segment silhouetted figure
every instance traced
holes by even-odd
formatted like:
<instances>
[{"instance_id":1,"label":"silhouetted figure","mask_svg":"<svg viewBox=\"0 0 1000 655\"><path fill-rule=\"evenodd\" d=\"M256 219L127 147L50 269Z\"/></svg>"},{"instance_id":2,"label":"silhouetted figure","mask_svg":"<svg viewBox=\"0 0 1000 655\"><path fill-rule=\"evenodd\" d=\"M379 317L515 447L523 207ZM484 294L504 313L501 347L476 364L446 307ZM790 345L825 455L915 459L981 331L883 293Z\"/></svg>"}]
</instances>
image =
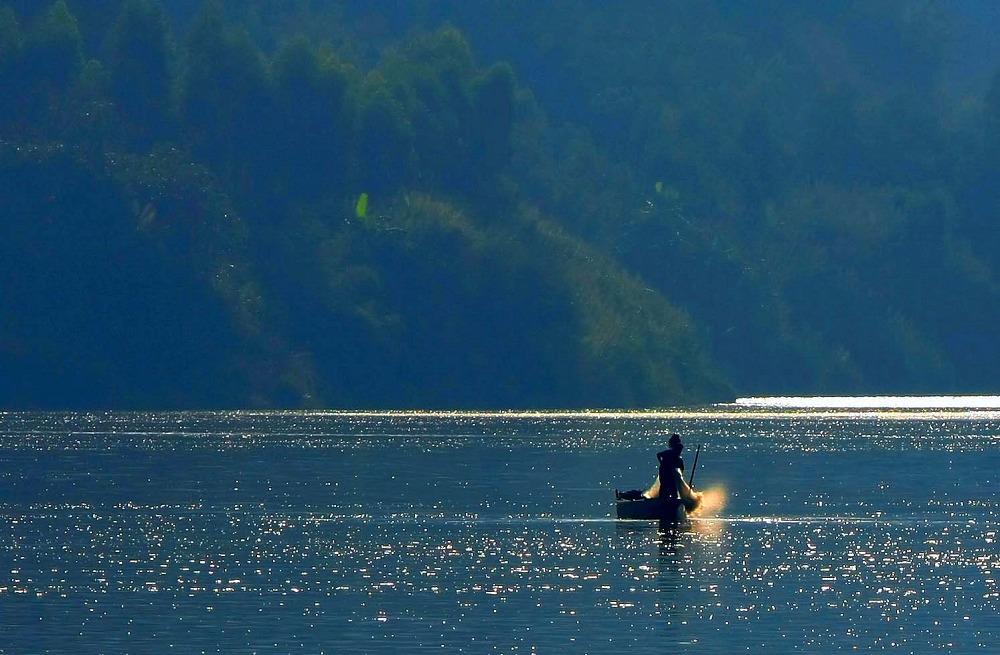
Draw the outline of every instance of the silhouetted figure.
<instances>
[{"instance_id":1,"label":"silhouetted figure","mask_svg":"<svg viewBox=\"0 0 1000 655\"><path fill-rule=\"evenodd\" d=\"M675 433L670 436L668 443L669 448L656 454L659 462L659 496L666 498L680 498L681 487L678 481L683 481L684 464L681 454L684 446L679 435Z\"/></svg>"}]
</instances>

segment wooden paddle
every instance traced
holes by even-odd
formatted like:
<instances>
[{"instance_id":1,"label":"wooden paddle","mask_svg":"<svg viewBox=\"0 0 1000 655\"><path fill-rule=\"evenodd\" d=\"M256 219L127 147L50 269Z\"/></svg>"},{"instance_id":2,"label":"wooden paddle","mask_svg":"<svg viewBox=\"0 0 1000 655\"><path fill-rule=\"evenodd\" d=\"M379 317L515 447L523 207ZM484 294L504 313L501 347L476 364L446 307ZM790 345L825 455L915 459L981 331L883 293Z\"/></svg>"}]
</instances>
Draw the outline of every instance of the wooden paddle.
<instances>
[{"instance_id":1,"label":"wooden paddle","mask_svg":"<svg viewBox=\"0 0 1000 655\"><path fill-rule=\"evenodd\" d=\"M688 485L693 488L693 481L698 461L699 453L700 455L701 443L697 447L696 452L689 479Z\"/></svg>"}]
</instances>

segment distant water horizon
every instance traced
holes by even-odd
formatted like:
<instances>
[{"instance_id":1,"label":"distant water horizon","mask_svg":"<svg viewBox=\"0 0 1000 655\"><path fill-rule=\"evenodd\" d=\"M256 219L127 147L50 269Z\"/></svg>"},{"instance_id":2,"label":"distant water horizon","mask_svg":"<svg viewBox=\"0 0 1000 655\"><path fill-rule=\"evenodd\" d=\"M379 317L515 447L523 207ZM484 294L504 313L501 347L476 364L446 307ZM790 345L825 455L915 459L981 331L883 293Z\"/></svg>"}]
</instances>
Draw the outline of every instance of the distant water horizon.
<instances>
[{"instance_id":1,"label":"distant water horizon","mask_svg":"<svg viewBox=\"0 0 1000 655\"><path fill-rule=\"evenodd\" d=\"M736 398L735 404L742 407L804 409L933 409L1000 409L1000 395L875 395L873 396L769 396Z\"/></svg>"}]
</instances>

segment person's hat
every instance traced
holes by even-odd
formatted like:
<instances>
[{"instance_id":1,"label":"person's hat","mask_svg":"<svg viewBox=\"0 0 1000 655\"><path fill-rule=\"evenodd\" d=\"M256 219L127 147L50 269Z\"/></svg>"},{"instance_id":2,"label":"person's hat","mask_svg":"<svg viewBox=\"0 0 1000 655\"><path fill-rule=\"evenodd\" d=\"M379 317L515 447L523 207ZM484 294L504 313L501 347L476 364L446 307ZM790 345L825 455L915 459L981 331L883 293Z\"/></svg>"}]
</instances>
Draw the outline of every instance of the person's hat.
<instances>
[{"instance_id":1,"label":"person's hat","mask_svg":"<svg viewBox=\"0 0 1000 655\"><path fill-rule=\"evenodd\" d=\"M681 438L679 434L674 433L670 435L668 444L671 446L681 445Z\"/></svg>"}]
</instances>

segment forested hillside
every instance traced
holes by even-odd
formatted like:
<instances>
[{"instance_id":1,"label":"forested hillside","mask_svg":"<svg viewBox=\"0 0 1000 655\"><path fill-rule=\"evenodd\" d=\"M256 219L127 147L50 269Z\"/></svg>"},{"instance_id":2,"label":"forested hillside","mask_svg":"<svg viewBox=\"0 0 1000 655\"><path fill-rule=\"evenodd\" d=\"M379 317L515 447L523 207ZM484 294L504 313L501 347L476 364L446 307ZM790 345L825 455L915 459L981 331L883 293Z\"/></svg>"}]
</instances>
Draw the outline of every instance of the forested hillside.
<instances>
[{"instance_id":1,"label":"forested hillside","mask_svg":"<svg viewBox=\"0 0 1000 655\"><path fill-rule=\"evenodd\" d=\"M365 408L648 407L726 400L737 394L995 392L1000 350L992 329L1000 321L997 165L1000 161L1000 86L991 86L991 43L973 38L997 12L983 3L835 2L429 2L0 0L0 258L0 408L337 407Z\"/></svg>"}]
</instances>

